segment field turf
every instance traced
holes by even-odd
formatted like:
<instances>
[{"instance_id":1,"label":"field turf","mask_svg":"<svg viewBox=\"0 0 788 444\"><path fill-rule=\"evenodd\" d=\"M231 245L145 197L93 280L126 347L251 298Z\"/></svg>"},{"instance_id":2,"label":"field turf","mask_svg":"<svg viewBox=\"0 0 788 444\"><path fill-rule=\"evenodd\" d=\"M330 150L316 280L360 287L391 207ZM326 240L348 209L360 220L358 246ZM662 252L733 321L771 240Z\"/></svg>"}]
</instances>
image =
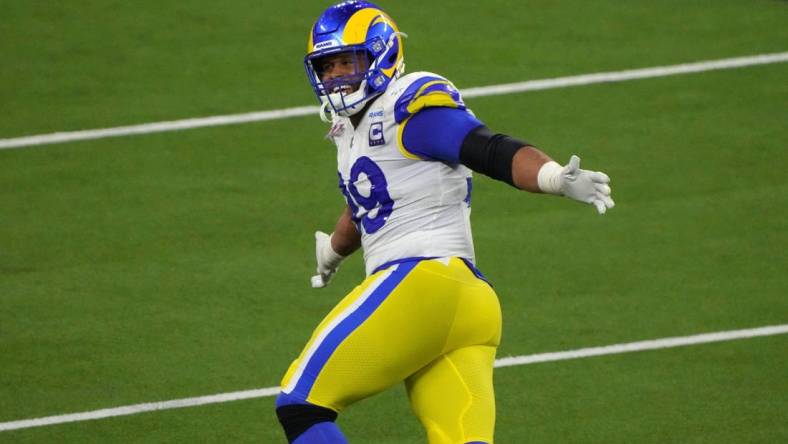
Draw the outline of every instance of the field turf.
<instances>
[{"instance_id":1,"label":"field turf","mask_svg":"<svg viewBox=\"0 0 788 444\"><path fill-rule=\"evenodd\" d=\"M274 386L322 316L364 276L360 254L348 260L328 289L310 290L315 229L330 230L344 203L336 188L334 148L323 139L326 129L317 116L0 151L0 422ZM788 63L472 99L465 102L491 128L529 140L563 163L576 152L584 166L609 173L617 206L602 218L590 207L561 198L529 195L479 175L475 177L472 218L478 265L496 287L504 312L504 337L498 356L520 355L788 323ZM86 0L79 2L4 2L0 29L0 138L310 105L316 103L301 66L309 26L329 2L207 1L177 2ZM459 88L786 51L788 46L788 2L771 0L549 1L402 1L382 3L406 33L407 69L437 72L451 79ZM782 335L732 342L496 369L497 443L788 443L788 337ZM271 397L0 433L0 443L284 442ZM348 409L338 420L352 443L392 444L425 442L400 386Z\"/></svg>"}]
</instances>

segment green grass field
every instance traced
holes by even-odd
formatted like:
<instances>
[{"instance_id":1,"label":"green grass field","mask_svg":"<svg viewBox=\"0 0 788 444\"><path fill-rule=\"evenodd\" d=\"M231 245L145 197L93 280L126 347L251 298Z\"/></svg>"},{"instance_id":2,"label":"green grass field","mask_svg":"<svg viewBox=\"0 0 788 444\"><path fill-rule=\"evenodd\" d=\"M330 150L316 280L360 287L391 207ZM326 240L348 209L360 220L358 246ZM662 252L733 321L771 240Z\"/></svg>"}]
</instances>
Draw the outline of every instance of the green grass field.
<instances>
[{"instance_id":1,"label":"green grass field","mask_svg":"<svg viewBox=\"0 0 788 444\"><path fill-rule=\"evenodd\" d=\"M0 151L0 422L274 386L324 314L364 276L360 255L350 258L327 290L311 290L314 230L330 230L344 203L336 189L335 152L323 138L326 129L318 116ZM610 174L617 206L606 216L565 199L524 194L479 175L475 177L473 223L478 265L495 285L505 314L501 357L788 323L788 81L788 63L472 99L467 103L489 127L530 140L563 163L576 152L586 168L601 169ZM301 65L309 26L329 2L125 2L84 0L78 3L3 2L0 26L0 139L315 104ZM408 35L406 58L409 71L428 70L447 76L461 89L517 81L788 51L788 2L771 0L555 1L422 2L381 2ZM788 336L779 336L497 369L497 443L788 443ZM1 443L285 442L267 398L1 432ZM398 387L350 408L338 420L352 443L424 443L420 424L411 416L403 388Z\"/></svg>"}]
</instances>

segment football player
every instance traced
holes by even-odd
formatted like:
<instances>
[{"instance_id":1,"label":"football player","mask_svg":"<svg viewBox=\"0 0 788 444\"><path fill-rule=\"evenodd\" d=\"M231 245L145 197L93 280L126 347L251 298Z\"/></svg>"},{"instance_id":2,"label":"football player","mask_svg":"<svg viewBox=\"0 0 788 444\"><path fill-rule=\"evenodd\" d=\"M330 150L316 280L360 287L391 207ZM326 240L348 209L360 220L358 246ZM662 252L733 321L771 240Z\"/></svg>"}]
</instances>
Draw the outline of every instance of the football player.
<instances>
[{"instance_id":1,"label":"football player","mask_svg":"<svg viewBox=\"0 0 788 444\"><path fill-rule=\"evenodd\" d=\"M490 130L467 109L458 90L446 78L427 72L404 73L403 36L392 19L376 5L365 1L347 1L330 7L318 18L311 30L304 65L312 86L321 103L321 117L332 124L329 135L337 147L338 183L347 204L331 234L316 232L317 275L312 278L312 287L326 286L344 258L363 247L367 277L326 316L284 376L275 408L289 442L300 444L348 442L334 421L340 411L357 401L404 381L413 411L424 426L429 443L493 443L494 420L493 365L501 333L501 315L497 295L476 266L469 219L473 170L525 191L561 195L592 205L601 214L614 206L607 175L581 169L576 155L563 167L528 143Z\"/></svg>"}]
</instances>

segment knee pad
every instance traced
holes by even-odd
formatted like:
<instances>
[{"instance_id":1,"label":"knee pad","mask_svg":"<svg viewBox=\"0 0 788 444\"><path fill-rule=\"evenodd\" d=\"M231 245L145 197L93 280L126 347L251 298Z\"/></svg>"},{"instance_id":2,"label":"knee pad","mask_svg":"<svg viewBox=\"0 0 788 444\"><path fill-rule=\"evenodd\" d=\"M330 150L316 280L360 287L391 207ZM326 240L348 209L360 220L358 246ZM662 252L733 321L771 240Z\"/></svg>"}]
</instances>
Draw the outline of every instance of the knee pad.
<instances>
[{"instance_id":1,"label":"knee pad","mask_svg":"<svg viewBox=\"0 0 788 444\"><path fill-rule=\"evenodd\" d=\"M337 412L330 409L310 404L290 404L277 407L276 411L278 419L282 426L289 442L291 443L313 425L324 422L334 422L338 416Z\"/></svg>"}]
</instances>

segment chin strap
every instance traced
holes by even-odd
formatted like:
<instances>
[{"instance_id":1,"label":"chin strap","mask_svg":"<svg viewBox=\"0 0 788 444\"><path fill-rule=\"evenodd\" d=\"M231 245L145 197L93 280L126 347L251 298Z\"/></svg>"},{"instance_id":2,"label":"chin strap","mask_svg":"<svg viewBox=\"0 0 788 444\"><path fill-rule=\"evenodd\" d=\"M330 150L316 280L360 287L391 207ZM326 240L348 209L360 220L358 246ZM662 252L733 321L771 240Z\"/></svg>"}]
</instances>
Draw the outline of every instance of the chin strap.
<instances>
[{"instance_id":1,"label":"chin strap","mask_svg":"<svg viewBox=\"0 0 788 444\"><path fill-rule=\"evenodd\" d=\"M335 119L337 115L333 108L327 100L320 106L319 114L320 120L326 123L333 124Z\"/></svg>"}]
</instances>

